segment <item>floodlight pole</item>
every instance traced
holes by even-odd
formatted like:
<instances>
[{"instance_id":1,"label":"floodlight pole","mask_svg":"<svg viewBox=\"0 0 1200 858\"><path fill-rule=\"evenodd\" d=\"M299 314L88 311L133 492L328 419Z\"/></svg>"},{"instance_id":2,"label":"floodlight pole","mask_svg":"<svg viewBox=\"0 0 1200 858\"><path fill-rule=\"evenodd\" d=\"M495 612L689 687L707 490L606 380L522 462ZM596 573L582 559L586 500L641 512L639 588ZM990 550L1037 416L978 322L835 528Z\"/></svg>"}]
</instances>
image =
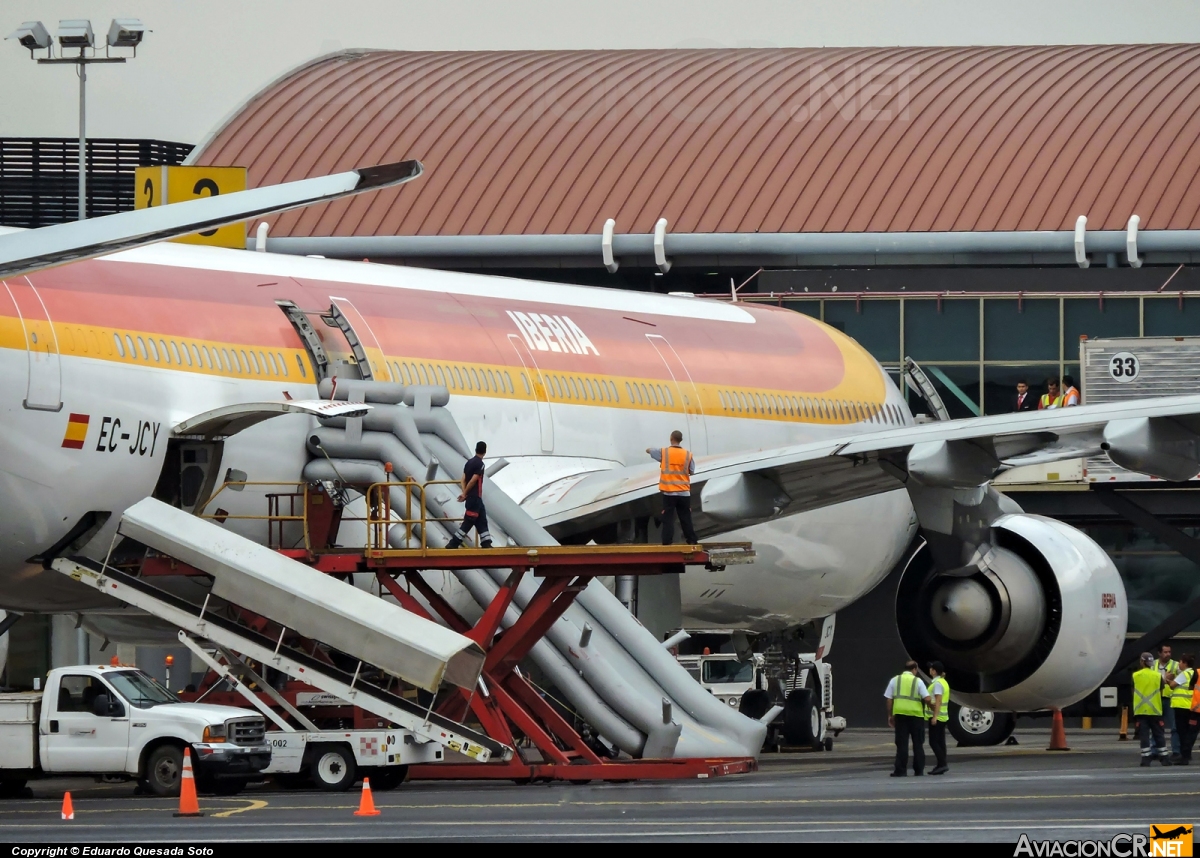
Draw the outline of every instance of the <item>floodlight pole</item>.
<instances>
[{"instance_id":1,"label":"floodlight pole","mask_svg":"<svg viewBox=\"0 0 1200 858\"><path fill-rule=\"evenodd\" d=\"M82 50L80 57L41 58L37 60L38 64L72 64L76 66L80 84L79 88L78 195L78 219L83 220L87 218L86 180L86 96L87 66L96 63L126 63L126 57L95 56L91 57L82 56Z\"/></svg>"}]
</instances>

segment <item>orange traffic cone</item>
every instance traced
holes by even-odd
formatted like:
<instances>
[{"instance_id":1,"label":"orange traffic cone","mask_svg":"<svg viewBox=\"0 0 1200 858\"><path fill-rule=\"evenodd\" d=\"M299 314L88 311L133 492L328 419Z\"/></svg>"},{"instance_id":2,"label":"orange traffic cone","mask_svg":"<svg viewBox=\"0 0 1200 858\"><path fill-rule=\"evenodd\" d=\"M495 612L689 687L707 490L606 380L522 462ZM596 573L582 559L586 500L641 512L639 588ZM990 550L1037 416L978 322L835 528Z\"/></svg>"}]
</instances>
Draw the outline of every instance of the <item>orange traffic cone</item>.
<instances>
[{"instance_id":1,"label":"orange traffic cone","mask_svg":"<svg viewBox=\"0 0 1200 858\"><path fill-rule=\"evenodd\" d=\"M61 815L62 820L74 820L74 814L71 796L69 791L64 793Z\"/></svg>"},{"instance_id":2,"label":"orange traffic cone","mask_svg":"<svg viewBox=\"0 0 1200 858\"><path fill-rule=\"evenodd\" d=\"M1064 724L1061 710L1056 708L1052 710L1053 712L1053 718L1050 745L1046 750L1055 751L1066 751L1070 750L1067 745Z\"/></svg>"},{"instance_id":3,"label":"orange traffic cone","mask_svg":"<svg viewBox=\"0 0 1200 858\"><path fill-rule=\"evenodd\" d=\"M369 783L369 778L364 777L359 809L353 814L357 816L373 816L380 815L380 811L375 807L371 790Z\"/></svg>"},{"instance_id":4,"label":"orange traffic cone","mask_svg":"<svg viewBox=\"0 0 1200 858\"><path fill-rule=\"evenodd\" d=\"M191 761L190 748L184 748L183 766L181 774L181 786L179 811L174 814L175 817L200 817L204 815L199 808Z\"/></svg>"}]
</instances>

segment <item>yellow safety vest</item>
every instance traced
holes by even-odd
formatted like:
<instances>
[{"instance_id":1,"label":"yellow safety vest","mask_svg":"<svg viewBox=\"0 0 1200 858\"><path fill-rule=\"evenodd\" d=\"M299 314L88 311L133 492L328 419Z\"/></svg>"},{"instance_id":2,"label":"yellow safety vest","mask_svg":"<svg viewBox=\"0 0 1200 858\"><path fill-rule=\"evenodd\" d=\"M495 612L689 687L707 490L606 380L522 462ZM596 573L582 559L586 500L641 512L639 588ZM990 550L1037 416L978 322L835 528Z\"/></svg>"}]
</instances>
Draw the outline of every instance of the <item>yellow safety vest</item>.
<instances>
[{"instance_id":1,"label":"yellow safety vest","mask_svg":"<svg viewBox=\"0 0 1200 858\"><path fill-rule=\"evenodd\" d=\"M1040 406L1042 409L1055 408L1061 408L1064 404L1064 398L1061 394L1057 397L1051 398L1049 394L1045 394L1040 397Z\"/></svg>"},{"instance_id":2,"label":"yellow safety vest","mask_svg":"<svg viewBox=\"0 0 1200 858\"><path fill-rule=\"evenodd\" d=\"M689 466L692 460L691 454L682 447L673 446L661 449L659 490L665 493L690 491L690 481Z\"/></svg>"},{"instance_id":3,"label":"yellow safety vest","mask_svg":"<svg viewBox=\"0 0 1200 858\"><path fill-rule=\"evenodd\" d=\"M1191 687L1192 679L1195 673L1195 669L1189 669L1183 672L1186 676L1183 687L1173 688L1171 694L1171 707L1175 709L1190 709L1192 705L1193 691Z\"/></svg>"},{"instance_id":4,"label":"yellow safety vest","mask_svg":"<svg viewBox=\"0 0 1200 858\"><path fill-rule=\"evenodd\" d=\"M1155 669L1164 668L1167 674L1173 676L1177 674L1179 670L1179 665L1177 661L1173 660L1169 660L1165 665L1160 665L1158 661L1155 662ZM1170 698L1172 689L1165 682L1163 685L1162 696L1165 698Z\"/></svg>"},{"instance_id":5,"label":"yellow safety vest","mask_svg":"<svg viewBox=\"0 0 1200 858\"><path fill-rule=\"evenodd\" d=\"M925 709L923 699L917 692L917 678L913 673L905 672L896 677L896 683L892 711L893 715L904 715L923 718L925 714Z\"/></svg>"},{"instance_id":6,"label":"yellow safety vest","mask_svg":"<svg viewBox=\"0 0 1200 858\"><path fill-rule=\"evenodd\" d=\"M1148 668L1143 668L1133 673L1133 716L1162 716L1162 702L1160 691L1163 684L1161 676L1156 669Z\"/></svg>"},{"instance_id":7,"label":"yellow safety vest","mask_svg":"<svg viewBox=\"0 0 1200 858\"><path fill-rule=\"evenodd\" d=\"M940 692L941 696L941 704L938 719L938 723L947 722L949 718L948 713L948 708L950 697L950 689L947 680L942 676L938 676L932 680L929 689L929 695L931 699L931 704L928 710L928 715L932 716L932 701Z\"/></svg>"}]
</instances>

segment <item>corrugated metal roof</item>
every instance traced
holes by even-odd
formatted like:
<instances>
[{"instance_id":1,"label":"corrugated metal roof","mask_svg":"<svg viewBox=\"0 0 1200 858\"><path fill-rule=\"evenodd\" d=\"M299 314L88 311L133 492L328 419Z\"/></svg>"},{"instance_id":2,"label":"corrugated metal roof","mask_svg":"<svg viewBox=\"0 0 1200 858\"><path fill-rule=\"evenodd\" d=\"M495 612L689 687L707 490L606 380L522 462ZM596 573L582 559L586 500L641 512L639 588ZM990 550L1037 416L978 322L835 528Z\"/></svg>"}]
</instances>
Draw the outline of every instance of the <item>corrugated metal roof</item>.
<instances>
[{"instance_id":1,"label":"corrugated metal roof","mask_svg":"<svg viewBox=\"0 0 1200 858\"><path fill-rule=\"evenodd\" d=\"M606 217L615 218L619 232L650 233L659 217L668 218L670 232L779 232L1063 230L1087 214L1089 229L1121 229L1135 212L1143 229L1200 229L1200 44L1017 47L500 52L345 52L311 62L275 82L234 115L204 148L196 163L247 166L252 186L407 158L420 158L429 172L410 186L285 214L272 221L272 235L598 234Z\"/></svg>"}]
</instances>

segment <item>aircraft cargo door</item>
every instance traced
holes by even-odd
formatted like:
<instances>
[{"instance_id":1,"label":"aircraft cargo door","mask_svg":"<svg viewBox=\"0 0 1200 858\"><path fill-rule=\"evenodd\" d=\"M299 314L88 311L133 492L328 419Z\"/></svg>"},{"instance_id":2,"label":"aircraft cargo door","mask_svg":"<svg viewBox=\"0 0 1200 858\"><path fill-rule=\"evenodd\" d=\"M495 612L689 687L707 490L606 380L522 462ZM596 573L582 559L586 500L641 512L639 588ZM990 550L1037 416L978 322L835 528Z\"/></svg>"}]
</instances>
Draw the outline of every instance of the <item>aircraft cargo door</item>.
<instances>
[{"instance_id":1,"label":"aircraft cargo door","mask_svg":"<svg viewBox=\"0 0 1200 858\"><path fill-rule=\"evenodd\" d=\"M648 339L664 362L674 382L673 392L682 404L686 418L687 436L684 443L696 454L703 455L708 453L706 425L698 391L686 367L679 356L670 344L663 336L655 334L646 334Z\"/></svg>"},{"instance_id":2,"label":"aircraft cargo door","mask_svg":"<svg viewBox=\"0 0 1200 858\"><path fill-rule=\"evenodd\" d=\"M552 453L554 448L554 434L551 410L546 384L534 359L521 337L515 334L509 334L508 338L525 370L524 374L532 387L532 394L536 401L541 443L542 453Z\"/></svg>"},{"instance_id":3,"label":"aircraft cargo door","mask_svg":"<svg viewBox=\"0 0 1200 858\"><path fill-rule=\"evenodd\" d=\"M59 346L52 322L40 295L26 276L3 282L8 294L15 305L19 319L28 357L28 374L26 398L23 403L24 408L56 412L62 409L61 392L61 370Z\"/></svg>"}]
</instances>

